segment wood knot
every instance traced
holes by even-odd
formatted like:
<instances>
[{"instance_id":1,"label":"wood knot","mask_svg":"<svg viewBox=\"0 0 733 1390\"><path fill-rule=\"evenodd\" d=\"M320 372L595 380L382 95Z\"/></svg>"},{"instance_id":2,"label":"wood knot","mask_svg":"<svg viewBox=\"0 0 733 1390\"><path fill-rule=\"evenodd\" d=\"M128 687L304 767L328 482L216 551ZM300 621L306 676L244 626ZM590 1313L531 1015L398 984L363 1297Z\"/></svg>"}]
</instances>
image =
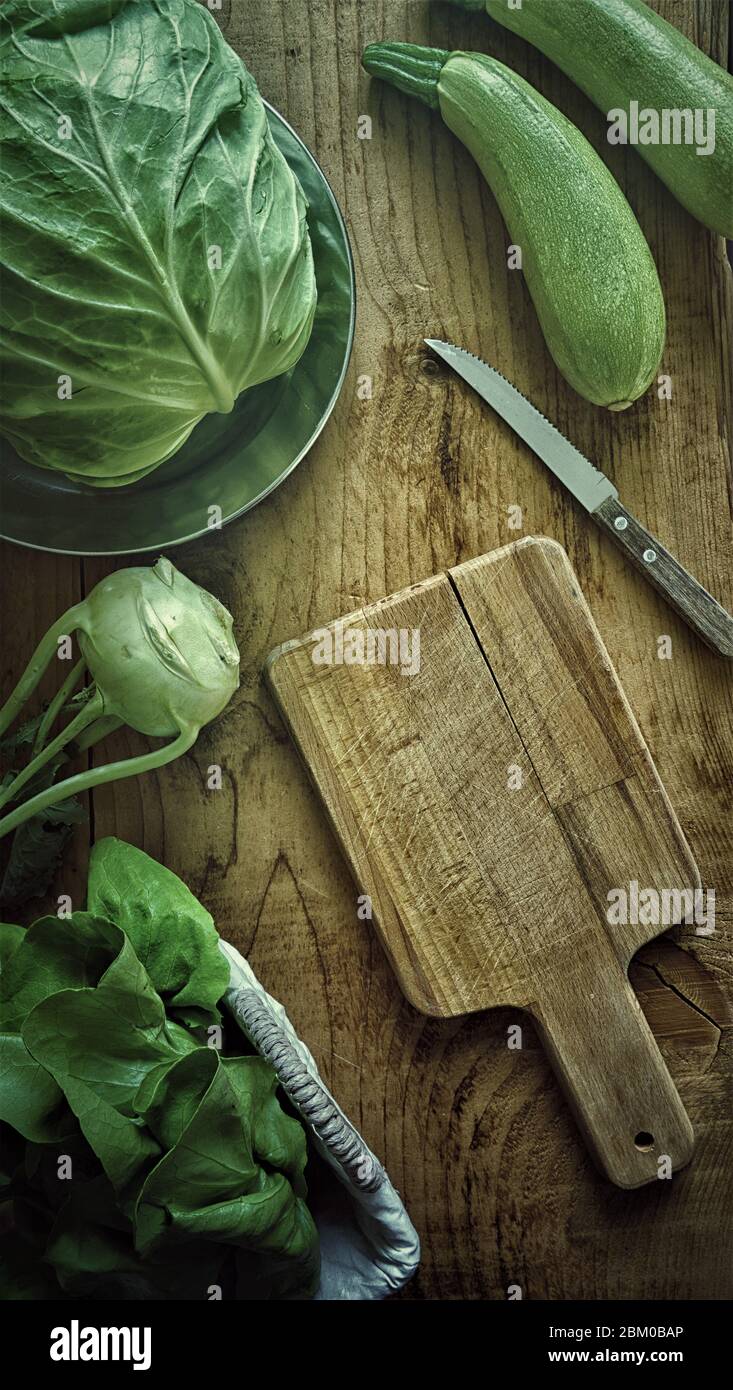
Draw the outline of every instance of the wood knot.
<instances>
[{"instance_id":1,"label":"wood knot","mask_svg":"<svg viewBox=\"0 0 733 1390\"><path fill-rule=\"evenodd\" d=\"M402 360L402 371L413 384L425 386L444 376L442 364L427 350L407 353Z\"/></svg>"}]
</instances>

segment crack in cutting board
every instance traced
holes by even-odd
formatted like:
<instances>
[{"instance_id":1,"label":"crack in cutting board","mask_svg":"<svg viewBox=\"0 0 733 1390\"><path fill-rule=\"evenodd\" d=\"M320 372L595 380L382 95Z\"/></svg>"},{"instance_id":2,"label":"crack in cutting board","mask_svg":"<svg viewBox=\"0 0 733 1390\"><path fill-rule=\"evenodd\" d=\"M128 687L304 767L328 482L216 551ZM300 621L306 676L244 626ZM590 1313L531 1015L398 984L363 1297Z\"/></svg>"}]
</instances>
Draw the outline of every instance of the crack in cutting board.
<instances>
[{"instance_id":1,"label":"crack in cutting board","mask_svg":"<svg viewBox=\"0 0 733 1390\"><path fill-rule=\"evenodd\" d=\"M446 1018L507 1004L526 1009L536 1021L553 1064L600 1168L620 1186L635 1187L689 1161L692 1129L627 978L627 966L635 950L662 929L640 923L610 929L606 916L608 892L634 882L658 891L699 887L696 866L564 552L555 542L528 538L421 583L330 625L330 633L419 633L419 667L409 676L398 662L373 660L314 661L319 633L285 644L268 661L269 682L329 814L358 884L372 901L375 925L408 1000L423 1013Z\"/></svg>"}]
</instances>

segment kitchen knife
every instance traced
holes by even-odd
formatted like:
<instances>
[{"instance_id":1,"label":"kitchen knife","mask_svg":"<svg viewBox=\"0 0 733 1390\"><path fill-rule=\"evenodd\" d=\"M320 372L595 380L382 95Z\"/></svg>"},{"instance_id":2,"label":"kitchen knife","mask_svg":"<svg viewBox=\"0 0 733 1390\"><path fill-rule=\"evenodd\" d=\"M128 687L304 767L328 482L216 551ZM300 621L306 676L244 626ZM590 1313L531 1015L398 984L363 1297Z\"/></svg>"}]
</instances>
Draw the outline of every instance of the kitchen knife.
<instances>
[{"instance_id":1,"label":"kitchen knife","mask_svg":"<svg viewBox=\"0 0 733 1390\"><path fill-rule=\"evenodd\" d=\"M632 562L709 647L727 658L733 657L733 618L655 538L620 503L617 490L607 477L590 463L528 400L497 371L464 349L439 340L425 339L426 344L461 376L514 430L534 451Z\"/></svg>"}]
</instances>

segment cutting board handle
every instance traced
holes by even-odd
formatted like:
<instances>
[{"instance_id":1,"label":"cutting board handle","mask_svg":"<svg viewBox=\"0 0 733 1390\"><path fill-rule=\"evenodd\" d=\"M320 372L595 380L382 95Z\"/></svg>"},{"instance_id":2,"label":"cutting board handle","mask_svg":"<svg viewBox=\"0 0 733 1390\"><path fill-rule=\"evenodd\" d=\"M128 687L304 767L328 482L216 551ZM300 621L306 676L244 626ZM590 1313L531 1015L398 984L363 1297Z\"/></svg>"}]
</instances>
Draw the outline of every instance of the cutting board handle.
<instances>
[{"instance_id":1,"label":"cutting board handle","mask_svg":"<svg viewBox=\"0 0 733 1390\"><path fill-rule=\"evenodd\" d=\"M555 1071L597 1163L610 1180L623 1188L634 1188L668 1175L690 1160L694 1142L692 1126L626 974L619 964L607 958L587 963L582 980L576 975L571 999L558 979L556 990L550 989L533 1013Z\"/></svg>"}]
</instances>

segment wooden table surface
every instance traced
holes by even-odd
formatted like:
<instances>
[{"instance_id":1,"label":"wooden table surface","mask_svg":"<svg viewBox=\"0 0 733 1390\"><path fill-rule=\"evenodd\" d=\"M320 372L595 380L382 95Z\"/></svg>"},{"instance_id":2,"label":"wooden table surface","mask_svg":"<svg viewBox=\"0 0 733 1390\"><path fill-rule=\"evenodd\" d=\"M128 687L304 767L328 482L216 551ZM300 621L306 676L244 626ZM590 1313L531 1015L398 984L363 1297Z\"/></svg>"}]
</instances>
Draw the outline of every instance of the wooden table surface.
<instances>
[{"instance_id":1,"label":"wooden table surface","mask_svg":"<svg viewBox=\"0 0 733 1390\"><path fill-rule=\"evenodd\" d=\"M730 1114L733 734L730 667L703 648L510 432L421 348L423 335L453 339L490 360L614 478L623 500L724 604L731 608L730 425L731 276L722 245L687 215L632 150L606 145L604 119L557 69L483 17L421 0L223 0L216 17L270 99L314 150L345 212L359 281L357 333L349 375L334 417L316 448L279 490L240 522L169 555L231 608L242 655L242 689L189 755L158 774L101 789L53 889L81 903L89 839L112 833L138 844L183 876L293 1018L340 1103L387 1166L423 1238L422 1270L403 1298L500 1299L517 1283L526 1299L730 1298L731 1126ZM683 926L641 950L631 968L633 982L697 1131L697 1155L674 1180L626 1193L598 1177L529 1026L521 1053L506 1047L507 1010L447 1023L423 1018L405 1002L368 924L358 919L356 890L260 677L265 656L279 642L523 534L545 534L565 545L716 905L717 932L707 940ZM650 393L627 413L612 416L581 401L559 377L546 351L520 274L506 270L507 232L472 160L431 112L368 80L358 64L363 45L382 37L488 51L513 65L578 124L618 176L653 248L665 293L670 325L662 369L672 377L672 400ZM8 545L2 550L3 684L9 688L48 623L117 564L35 554ZM655 7L720 62L726 62L728 0L655 0ZM126 733L107 745L120 757L144 745ZM207 771L222 766L223 789L207 791ZM508 508L521 507L523 531L511 530ZM357 136L362 114L372 117L371 140ZM657 654L661 634L672 637L671 660Z\"/></svg>"}]
</instances>

